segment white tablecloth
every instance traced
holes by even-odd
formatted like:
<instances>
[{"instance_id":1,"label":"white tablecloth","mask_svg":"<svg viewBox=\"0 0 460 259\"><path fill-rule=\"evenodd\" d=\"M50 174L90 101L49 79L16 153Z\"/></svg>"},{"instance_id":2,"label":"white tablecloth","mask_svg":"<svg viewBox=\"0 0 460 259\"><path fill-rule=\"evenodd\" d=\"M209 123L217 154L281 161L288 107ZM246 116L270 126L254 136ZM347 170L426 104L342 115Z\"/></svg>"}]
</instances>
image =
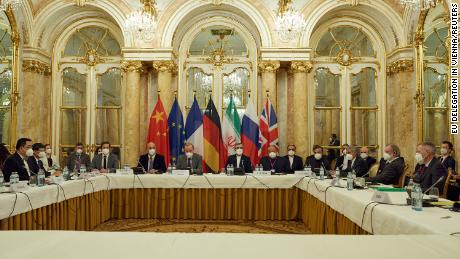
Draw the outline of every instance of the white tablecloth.
<instances>
[{"instance_id":1,"label":"white tablecloth","mask_svg":"<svg viewBox=\"0 0 460 259\"><path fill-rule=\"evenodd\" d=\"M430 259L441 258L446 259L457 258L460 254L460 239L452 236L438 235L408 236L366 236L290 235L225 234L194 234L172 233L168 234L154 233L113 232L109 233L100 232L28 231L0 232L0 258L11 259L21 258L68 259L95 258L99 259L156 258L166 259L181 258L217 259L256 258L270 259L291 258L313 258L394 259Z\"/></svg>"}]
</instances>

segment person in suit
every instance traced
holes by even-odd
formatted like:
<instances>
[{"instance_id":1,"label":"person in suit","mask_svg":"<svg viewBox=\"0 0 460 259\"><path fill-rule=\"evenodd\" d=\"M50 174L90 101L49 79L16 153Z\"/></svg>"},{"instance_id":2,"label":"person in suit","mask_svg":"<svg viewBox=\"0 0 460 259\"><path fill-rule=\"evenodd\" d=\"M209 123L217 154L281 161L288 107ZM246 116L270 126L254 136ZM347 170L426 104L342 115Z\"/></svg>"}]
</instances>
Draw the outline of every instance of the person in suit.
<instances>
[{"instance_id":1,"label":"person in suit","mask_svg":"<svg viewBox=\"0 0 460 259\"><path fill-rule=\"evenodd\" d=\"M264 171L271 171L272 174L277 173L284 173L285 166L284 159L278 156L277 147L273 145L270 145L267 150L268 150L268 156L265 156L261 158L260 163L262 166Z\"/></svg>"},{"instance_id":2,"label":"person in suit","mask_svg":"<svg viewBox=\"0 0 460 259\"><path fill-rule=\"evenodd\" d=\"M360 157L360 148L355 146L350 148L351 156L351 160L348 161L349 165L346 169L340 171L342 177L346 177L349 171L350 172L355 172L357 177L362 177L366 174L368 170L366 162Z\"/></svg>"},{"instance_id":3,"label":"person in suit","mask_svg":"<svg viewBox=\"0 0 460 259\"><path fill-rule=\"evenodd\" d=\"M67 168L72 171L77 170L75 171L79 171L82 165L89 169L91 165L90 159L89 155L84 152L84 145L81 143L77 143L75 146L74 152L73 152L68 156L67 161Z\"/></svg>"},{"instance_id":4,"label":"person in suit","mask_svg":"<svg viewBox=\"0 0 460 259\"><path fill-rule=\"evenodd\" d=\"M138 164L142 166L144 170L144 172L151 174L158 173L162 173L166 172L167 167L166 169L165 159L163 155L159 154L156 153L156 147L155 143L151 142L150 141L147 145L147 153L140 156Z\"/></svg>"},{"instance_id":5,"label":"person in suit","mask_svg":"<svg viewBox=\"0 0 460 259\"><path fill-rule=\"evenodd\" d=\"M400 150L398 146L393 144L385 146L384 150L383 157L380 161L380 165L376 176L372 177L367 177L366 180L367 181L375 183L390 184L398 184L400 176L403 174L404 168L404 164L405 166L404 160L400 155Z\"/></svg>"},{"instance_id":6,"label":"person in suit","mask_svg":"<svg viewBox=\"0 0 460 259\"><path fill-rule=\"evenodd\" d=\"M284 161L285 169L284 167L284 172L292 174L296 171L299 171L303 169L303 162L301 157L296 155L295 154L296 150L296 146L292 144L289 144L287 148L287 155L282 158L286 161Z\"/></svg>"},{"instance_id":7,"label":"person in suit","mask_svg":"<svg viewBox=\"0 0 460 259\"><path fill-rule=\"evenodd\" d=\"M35 143L32 145L33 155L29 157L28 158L27 160L31 174L32 175L37 175L39 171L39 170L43 170L45 174L46 177L50 176L50 173L45 170L44 165L42 159L46 157L45 150L45 146L41 143Z\"/></svg>"},{"instance_id":8,"label":"person in suit","mask_svg":"<svg viewBox=\"0 0 460 259\"><path fill-rule=\"evenodd\" d=\"M362 147L360 151L360 157L365 161L367 168L367 170L371 170L369 169L376 163L376 159L374 157L370 156L369 155L369 151L368 147Z\"/></svg>"},{"instance_id":9,"label":"person in suit","mask_svg":"<svg viewBox=\"0 0 460 259\"><path fill-rule=\"evenodd\" d=\"M180 170L190 170L191 175L192 174L201 174L203 173L202 166L202 156L194 152L194 145L191 143L186 143L184 147L184 150L185 154L179 156L176 168Z\"/></svg>"},{"instance_id":10,"label":"person in suit","mask_svg":"<svg viewBox=\"0 0 460 259\"><path fill-rule=\"evenodd\" d=\"M94 157L92 161L91 166L92 170L98 170L102 173L106 173L115 172L116 169L119 168L119 161L117 155L111 153L111 146L109 142L105 141L101 143L101 147L102 153L95 156Z\"/></svg>"},{"instance_id":11,"label":"person in suit","mask_svg":"<svg viewBox=\"0 0 460 259\"><path fill-rule=\"evenodd\" d=\"M6 182L9 182L11 174L14 172L17 172L20 180L28 180L31 174L27 160L28 157L33 156L32 143L31 139L27 138L21 138L17 140L16 147L16 152L5 160L4 167L4 178Z\"/></svg>"},{"instance_id":12,"label":"person in suit","mask_svg":"<svg viewBox=\"0 0 460 259\"><path fill-rule=\"evenodd\" d=\"M443 189L447 174L447 170L435 156L436 148L434 144L430 142L423 142L417 146L415 157L416 166L413 179L415 183L419 183L422 190L424 192L434 184L442 177L445 178L435 185L439 190L439 194L443 194Z\"/></svg>"},{"instance_id":13,"label":"person in suit","mask_svg":"<svg viewBox=\"0 0 460 259\"><path fill-rule=\"evenodd\" d=\"M250 158L244 155L243 154L243 144L241 143L237 143L234 148L235 148L235 154L228 156L225 168L227 168L230 163L233 167L235 172L248 173L252 173L253 169L252 164Z\"/></svg>"},{"instance_id":14,"label":"person in suit","mask_svg":"<svg viewBox=\"0 0 460 259\"><path fill-rule=\"evenodd\" d=\"M459 200L460 192L460 176L456 171L456 162L454 158L452 156L453 145L451 142L447 141L443 141L441 145L441 155L439 159L440 159L442 165L447 169L451 169L451 170L453 174L453 179L457 181L450 183L449 184L447 190L446 198L453 201L457 201Z\"/></svg>"},{"instance_id":15,"label":"person in suit","mask_svg":"<svg viewBox=\"0 0 460 259\"><path fill-rule=\"evenodd\" d=\"M316 173L317 175L320 171L320 168L323 167L326 171L326 172L331 170L330 163L327 158L323 156L323 149L322 147L318 145L314 145L313 148L313 155L307 156L305 165L311 167L312 171Z\"/></svg>"},{"instance_id":16,"label":"person in suit","mask_svg":"<svg viewBox=\"0 0 460 259\"><path fill-rule=\"evenodd\" d=\"M342 155L337 158L336 164L336 168L339 168L339 170L344 170L348 168L349 162L352 158L350 148L351 147L347 144L343 144L341 152Z\"/></svg>"},{"instance_id":17,"label":"person in suit","mask_svg":"<svg viewBox=\"0 0 460 259\"><path fill-rule=\"evenodd\" d=\"M51 174L59 173L59 167L60 169L59 163L57 159L52 153L51 145L50 144L46 144L44 145L45 149L45 156L42 158L41 158L45 171L49 172Z\"/></svg>"},{"instance_id":18,"label":"person in suit","mask_svg":"<svg viewBox=\"0 0 460 259\"><path fill-rule=\"evenodd\" d=\"M327 156L327 160L331 162L335 159L337 158L337 150L332 148L327 150L328 155ZM336 134L331 134L329 145L329 146L333 147L334 146L340 146L340 140L338 139Z\"/></svg>"}]
</instances>

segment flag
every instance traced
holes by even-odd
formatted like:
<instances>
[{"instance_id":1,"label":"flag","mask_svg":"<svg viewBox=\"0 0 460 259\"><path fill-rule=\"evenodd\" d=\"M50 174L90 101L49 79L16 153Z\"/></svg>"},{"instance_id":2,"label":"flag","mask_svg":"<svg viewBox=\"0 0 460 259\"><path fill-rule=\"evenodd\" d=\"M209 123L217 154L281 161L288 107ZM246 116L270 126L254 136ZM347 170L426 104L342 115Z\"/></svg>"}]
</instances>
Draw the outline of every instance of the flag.
<instances>
[{"instance_id":1,"label":"flag","mask_svg":"<svg viewBox=\"0 0 460 259\"><path fill-rule=\"evenodd\" d=\"M222 133L220 119L219 115L212 99L210 98L206 109L203 118L203 136L204 150L205 172L210 172L214 173L219 172L220 169L224 167L225 163L226 155L226 151L222 139Z\"/></svg>"},{"instance_id":2,"label":"flag","mask_svg":"<svg viewBox=\"0 0 460 259\"><path fill-rule=\"evenodd\" d=\"M278 135L277 118L272 104L268 98L260 116L259 127L259 144L260 142L259 151L259 157L267 156L268 152L267 150L270 145L275 145L278 149Z\"/></svg>"},{"instance_id":3,"label":"flag","mask_svg":"<svg viewBox=\"0 0 460 259\"><path fill-rule=\"evenodd\" d=\"M195 95L194 101L186 119L185 132L185 136L186 140L194 145L194 152L202 156L203 154L203 116Z\"/></svg>"},{"instance_id":4,"label":"flag","mask_svg":"<svg viewBox=\"0 0 460 259\"><path fill-rule=\"evenodd\" d=\"M224 115L223 124L223 133L222 137L225 149L226 149L226 155L232 155L235 153L234 149L234 145L241 142L240 132L241 128L240 118L238 113L236 107L235 103L233 101L233 97L231 97L230 102L228 106Z\"/></svg>"},{"instance_id":5,"label":"flag","mask_svg":"<svg viewBox=\"0 0 460 259\"><path fill-rule=\"evenodd\" d=\"M176 97L171 110L168 119L169 144L170 147L171 163L176 164L179 156L185 152L183 150L185 142L185 131L183 118L181 110L178 103L177 99ZM167 163L170 161L166 161Z\"/></svg>"},{"instance_id":6,"label":"flag","mask_svg":"<svg viewBox=\"0 0 460 259\"><path fill-rule=\"evenodd\" d=\"M150 115L150 120L148 133L147 142L151 142L155 143L156 147L157 153L162 155L165 157L165 161L169 161L169 144L168 129L168 125L167 116L165 110L161 101L160 96L158 96L158 100L153 111L151 117Z\"/></svg>"},{"instance_id":7,"label":"flag","mask_svg":"<svg viewBox=\"0 0 460 259\"><path fill-rule=\"evenodd\" d=\"M259 162L258 149L259 151L259 121L256 110L255 104L250 100L247 105L245 113L242 119L241 132L241 140L244 147L243 153L250 158L253 165L257 165Z\"/></svg>"}]
</instances>

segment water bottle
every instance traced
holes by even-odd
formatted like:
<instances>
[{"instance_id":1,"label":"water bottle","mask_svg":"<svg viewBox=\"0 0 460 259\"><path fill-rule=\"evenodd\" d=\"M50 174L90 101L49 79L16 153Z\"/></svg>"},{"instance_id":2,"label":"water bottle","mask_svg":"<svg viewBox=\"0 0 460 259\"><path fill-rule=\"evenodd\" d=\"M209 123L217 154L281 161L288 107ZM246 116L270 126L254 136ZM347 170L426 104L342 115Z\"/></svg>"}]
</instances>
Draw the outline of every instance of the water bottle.
<instances>
[{"instance_id":1,"label":"water bottle","mask_svg":"<svg viewBox=\"0 0 460 259\"><path fill-rule=\"evenodd\" d=\"M167 172L168 174L172 174L172 166L170 162L168 165Z\"/></svg>"},{"instance_id":2,"label":"water bottle","mask_svg":"<svg viewBox=\"0 0 460 259\"><path fill-rule=\"evenodd\" d=\"M354 183L352 172L348 172L347 179L347 190L353 190L353 181Z\"/></svg>"},{"instance_id":3,"label":"water bottle","mask_svg":"<svg viewBox=\"0 0 460 259\"><path fill-rule=\"evenodd\" d=\"M229 164L227 167L227 175L232 176L234 173L234 169L232 164Z\"/></svg>"},{"instance_id":4,"label":"water bottle","mask_svg":"<svg viewBox=\"0 0 460 259\"><path fill-rule=\"evenodd\" d=\"M12 185L18 183L19 183L19 176L17 172L12 172L12 173L10 177L10 185Z\"/></svg>"},{"instance_id":5,"label":"water bottle","mask_svg":"<svg viewBox=\"0 0 460 259\"><path fill-rule=\"evenodd\" d=\"M412 177L409 181L408 185L406 187L406 191L408 194L410 199L411 197L412 199L412 192L414 188L414 183Z\"/></svg>"},{"instance_id":6,"label":"water bottle","mask_svg":"<svg viewBox=\"0 0 460 259\"><path fill-rule=\"evenodd\" d=\"M324 176L325 174L324 169L322 166L320 169L320 180L324 180Z\"/></svg>"},{"instance_id":7,"label":"water bottle","mask_svg":"<svg viewBox=\"0 0 460 259\"><path fill-rule=\"evenodd\" d=\"M45 185L45 173L43 169L39 169L37 176L37 186L39 186L40 187Z\"/></svg>"},{"instance_id":8,"label":"water bottle","mask_svg":"<svg viewBox=\"0 0 460 259\"><path fill-rule=\"evenodd\" d=\"M86 172L86 165L82 164L81 164L80 168L80 172L78 173L82 174L85 174Z\"/></svg>"},{"instance_id":9,"label":"water bottle","mask_svg":"<svg viewBox=\"0 0 460 259\"><path fill-rule=\"evenodd\" d=\"M174 162L173 161L171 169L174 170L176 170L176 163ZM171 171L171 173L172 173L172 172Z\"/></svg>"},{"instance_id":10,"label":"water bottle","mask_svg":"<svg viewBox=\"0 0 460 259\"><path fill-rule=\"evenodd\" d=\"M352 175L354 181L356 178L356 173L354 169L352 171Z\"/></svg>"},{"instance_id":11,"label":"water bottle","mask_svg":"<svg viewBox=\"0 0 460 259\"><path fill-rule=\"evenodd\" d=\"M341 169L337 168L336 167L335 175L340 181L340 170Z\"/></svg>"},{"instance_id":12,"label":"water bottle","mask_svg":"<svg viewBox=\"0 0 460 259\"><path fill-rule=\"evenodd\" d=\"M70 175L69 170L67 166L65 166L63 170L63 177L65 181L71 180L70 179Z\"/></svg>"},{"instance_id":13,"label":"water bottle","mask_svg":"<svg viewBox=\"0 0 460 259\"><path fill-rule=\"evenodd\" d=\"M4 176L2 171L0 169L0 187L1 189L4 185Z\"/></svg>"},{"instance_id":14,"label":"water bottle","mask_svg":"<svg viewBox=\"0 0 460 259\"><path fill-rule=\"evenodd\" d=\"M419 184L415 184L412 193L412 209L416 211L422 211L423 203L423 193Z\"/></svg>"}]
</instances>

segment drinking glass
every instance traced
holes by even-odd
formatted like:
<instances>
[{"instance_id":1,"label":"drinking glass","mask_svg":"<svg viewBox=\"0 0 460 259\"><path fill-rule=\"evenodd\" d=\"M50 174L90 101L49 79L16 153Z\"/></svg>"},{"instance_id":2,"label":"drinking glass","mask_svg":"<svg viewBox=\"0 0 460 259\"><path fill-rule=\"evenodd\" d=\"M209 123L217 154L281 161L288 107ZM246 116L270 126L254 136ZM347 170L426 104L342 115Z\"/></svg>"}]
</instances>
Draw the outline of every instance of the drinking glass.
<instances>
[{"instance_id":1,"label":"drinking glass","mask_svg":"<svg viewBox=\"0 0 460 259\"><path fill-rule=\"evenodd\" d=\"M429 196L430 198L434 198L438 199L439 197L439 189L437 187L433 187L429 192Z\"/></svg>"}]
</instances>

